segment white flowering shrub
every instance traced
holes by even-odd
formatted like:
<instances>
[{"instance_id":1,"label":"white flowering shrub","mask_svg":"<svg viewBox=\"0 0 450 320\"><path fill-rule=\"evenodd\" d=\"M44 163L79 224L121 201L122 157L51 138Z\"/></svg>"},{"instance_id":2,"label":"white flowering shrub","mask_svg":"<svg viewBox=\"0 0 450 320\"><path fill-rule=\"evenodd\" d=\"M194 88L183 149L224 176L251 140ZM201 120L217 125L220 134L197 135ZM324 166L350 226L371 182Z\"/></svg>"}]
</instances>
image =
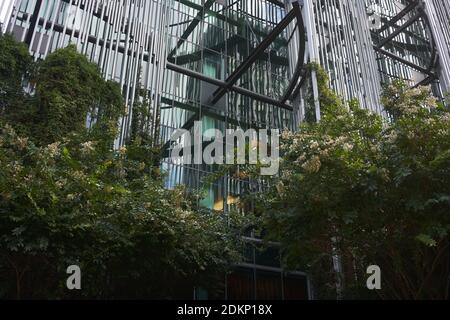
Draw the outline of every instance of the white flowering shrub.
<instances>
[{"instance_id":1,"label":"white flowering shrub","mask_svg":"<svg viewBox=\"0 0 450 320\"><path fill-rule=\"evenodd\" d=\"M395 82L385 89L382 98L386 110L391 117L386 119L361 109L355 101L345 103L329 89L323 71L319 71L322 115L321 123L304 123L297 132L283 132L281 142L282 158L279 177L272 183L273 189L257 197L257 209L265 219L265 226L273 240L280 240L285 253L285 263L292 269L306 270L312 274L319 297L335 298L337 293L345 298L368 298L373 297L415 299L448 297L448 260L450 221L450 112L431 95L429 88L408 89L402 82ZM379 265L383 273L382 289L374 293L365 289L366 267L373 264ZM333 263L338 258L342 269L337 270Z\"/></svg>"}]
</instances>

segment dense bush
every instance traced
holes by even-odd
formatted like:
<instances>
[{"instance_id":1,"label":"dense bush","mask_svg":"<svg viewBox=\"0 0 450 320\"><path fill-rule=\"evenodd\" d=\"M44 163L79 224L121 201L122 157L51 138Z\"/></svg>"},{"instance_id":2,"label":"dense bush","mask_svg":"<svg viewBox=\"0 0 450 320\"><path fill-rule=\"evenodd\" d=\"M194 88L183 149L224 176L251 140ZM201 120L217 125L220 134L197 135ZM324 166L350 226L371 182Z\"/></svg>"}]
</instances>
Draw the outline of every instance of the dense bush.
<instances>
[{"instance_id":1,"label":"dense bush","mask_svg":"<svg viewBox=\"0 0 450 320\"><path fill-rule=\"evenodd\" d=\"M288 267L309 271L315 282L315 288L319 298L364 298L374 297L404 299L449 298L449 287L450 173L450 111L433 98L428 88L409 89L403 82L397 81L386 87L382 96L383 104L391 116L390 120L361 109L355 101L346 104L328 88L327 78L323 71L318 70L321 95L322 119L320 123L304 123L298 132L285 132L282 137L282 160L280 177L272 182L271 192L262 194L256 202L266 222L265 226L273 239L281 240ZM366 287L366 268L373 264L381 266L382 275L382 291L370 292Z\"/></svg>"},{"instance_id":2,"label":"dense bush","mask_svg":"<svg viewBox=\"0 0 450 320\"><path fill-rule=\"evenodd\" d=\"M0 289L6 297L61 298L70 296L65 286L65 269L72 264L80 265L83 275L83 289L80 296L103 298L168 298L181 294L180 290L201 284L206 274L222 271L234 257L234 238L228 235L227 223L217 216L193 211L183 189L168 190L164 189L156 169L143 162L134 160L123 147L119 153L97 151L97 141L85 141L76 136L42 147L37 147L25 137L17 136L10 126L3 126L1 135L0 164L0 252L1 256Z\"/></svg>"},{"instance_id":3,"label":"dense bush","mask_svg":"<svg viewBox=\"0 0 450 320\"><path fill-rule=\"evenodd\" d=\"M159 170L158 151L151 143L151 137L135 136L126 149L113 150L112 146L117 130L116 125L123 108L123 102L117 85L103 81L97 67L89 62L72 47L59 50L36 64L28 57L26 48L14 42L10 36L0 36L0 45L2 108L0 124L0 298L42 298L46 299L79 298L191 298L194 285L210 288L223 281L210 281L217 276L221 277L230 264L236 260L239 240L230 223L225 217L193 209L191 198L184 189L165 190ZM83 290L74 292L66 289L66 268L73 264L81 266ZM7 79L14 79L15 85L11 86ZM86 119L92 120L91 126L86 126Z\"/></svg>"}]
</instances>

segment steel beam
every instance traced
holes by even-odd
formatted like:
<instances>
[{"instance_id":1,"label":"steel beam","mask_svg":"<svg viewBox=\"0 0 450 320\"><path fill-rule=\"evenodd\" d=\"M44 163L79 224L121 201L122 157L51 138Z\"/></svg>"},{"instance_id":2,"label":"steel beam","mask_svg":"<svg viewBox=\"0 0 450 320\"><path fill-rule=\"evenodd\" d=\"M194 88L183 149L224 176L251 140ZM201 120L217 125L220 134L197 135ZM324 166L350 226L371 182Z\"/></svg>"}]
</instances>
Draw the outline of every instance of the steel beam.
<instances>
[{"instance_id":1,"label":"steel beam","mask_svg":"<svg viewBox=\"0 0 450 320\"><path fill-rule=\"evenodd\" d=\"M386 44L392 40L396 37L420 18L424 14L420 11L419 11L411 18L404 24L402 25L395 31L387 37L382 40L377 46L379 48L381 48Z\"/></svg>"},{"instance_id":2,"label":"steel beam","mask_svg":"<svg viewBox=\"0 0 450 320\"><path fill-rule=\"evenodd\" d=\"M183 74L199 79L199 80L213 84L223 89L225 88L243 95L245 95L259 101L271 104L290 111L294 110L291 106L285 103L283 104L279 101L270 97L266 96L238 86L228 86L228 83L205 75L201 73L190 70L177 65L167 61L166 67L167 69Z\"/></svg>"},{"instance_id":3,"label":"steel beam","mask_svg":"<svg viewBox=\"0 0 450 320\"><path fill-rule=\"evenodd\" d=\"M306 47L306 40L305 29L301 10L297 1L293 5L293 10L295 10L297 22L296 28L298 29L300 41L299 46L300 44L298 59L296 69L294 73L290 83L288 87L280 102L285 104L287 100L292 99L292 95L295 89L299 79L302 75L304 70L304 63Z\"/></svg>"},{"instance_id":4,"label":"steel beam","mask_svg":"<svg viewBox=\"0 0 450 320\"><path fill-rule=\"evenodd\" d=\"M206 10L207 10L212 7L212 5L217 2L214 0L207 0L202 9L198 11L197 15L196 16L188 26L181 36L177 43L176 47L169 52L169 57L171 57L175 54L177 49L185 42L190 35L195 29L202 20L204 17Z\"/></svg>"},{"instance_id":5,"label":"steel beam","mask_svg":"<svg viewBox=\"0 0 450 320\"><path fill-rule=\"evenodd\" d=\"M397 22L400 20L411 11L418 5L418 1L416 0L412 2L407 6L399 13L396 16L389 20L388 21L378 32L381 33L388 29L390 27L398 27L396 26L396 22Z\"/></svg>"},{"instance_id":6,"label":"steel beam","mask_svg":"<svg viewBox=\"0 0 450 320\"><path fill-rule=\"evenodd\" d=\"M378 46L374 46L374 50L393 59L398 61L420 72L431 76L435 76L435 74L430 71L429 70L419 66L398 56L390 52L377 47Z\"/></svg>"},{"instance_id":7,"label":"steel beam","mask_svg":"<svg viewBox=\"0 0 450 320\"><path fill-rule=\"evenodd\" d=\"M42 0L37 0L37 1L35 5L33 13L30 20L30 26L28 29L26 37L24 42L30 47L33 36L34 33L38 22L38 18L39 14L42 4Z\"/></svg>"},{"instance_id":8,"label":"steel beam","mask_svg":"<svg viewBox=\"0 0 450 320\"><path fill-rule=\"evenodd\" d=\"M423 80L415 85L414 86L413 88L416 88L420 86L425 86L431 83L432 82L437 79L435 76L429 76L427 77Z\"/></svg>"},{"instance_id":9,"label":"steel beam","mask_svg":"<svg viewBox=\"0 0 450 320\"><path fill-rule=\"evenodd\" d=\"M250 67L257 59L259 55L266 50L275 39L291 22L296 16L296 10L292 9L282 20L269 34L243 62L239 66L227 79L224 87L219 88L213 95L211 102L213 105L219 101L228 90L232 89L233 86L238 80ZM298 2L297 7L298 9Z\"/></svg>"},{"instance_id":10,"label":"steel beam","mask_svg":"<svg viewBox=\"0 0 450 320\"><path fill-rule=\"evenodd\" d=\"M278 0L267 0L267 1L280 7L284 8L285 6L283 2Z\"/></svg>"}]
</instances>

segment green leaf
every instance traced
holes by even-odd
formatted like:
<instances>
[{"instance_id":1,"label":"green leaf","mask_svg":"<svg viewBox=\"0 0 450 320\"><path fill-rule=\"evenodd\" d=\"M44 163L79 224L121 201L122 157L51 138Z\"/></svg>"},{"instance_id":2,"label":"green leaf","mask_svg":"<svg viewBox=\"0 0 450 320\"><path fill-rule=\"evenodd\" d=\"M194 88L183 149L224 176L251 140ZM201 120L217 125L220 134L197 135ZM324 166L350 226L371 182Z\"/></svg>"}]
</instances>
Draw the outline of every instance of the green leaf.
<instances>
[{"instance_id":1,"label":"green leaf","mask_svg":"<svg viewBox=\"0 0 450 320\"><path fill-rule=\"evenodd\" d=\"M423 234L421 234L417 236L416 239L424 244L429 247L433 247L437 246L437 242L431 237L429 235Z\"/></svg>"}]
</instances>

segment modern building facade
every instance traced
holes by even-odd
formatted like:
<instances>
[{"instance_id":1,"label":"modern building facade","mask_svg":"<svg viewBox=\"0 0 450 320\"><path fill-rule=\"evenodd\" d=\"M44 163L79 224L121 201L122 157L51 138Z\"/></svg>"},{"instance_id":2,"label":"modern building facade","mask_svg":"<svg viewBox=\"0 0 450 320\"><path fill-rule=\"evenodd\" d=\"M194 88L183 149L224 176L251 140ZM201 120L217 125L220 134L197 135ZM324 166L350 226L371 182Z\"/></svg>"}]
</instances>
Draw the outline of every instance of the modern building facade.
<instances>
[{"instance_id":1,"label":"modern building facade","mask_svg":"<svg viewBox=\"0 0 450 320\"><path fill-rule=\"evenodd\" d=\"M158 137L165 150L172 148L170 137L177 129L193 130L194 122L201 121L204 133L209 128L226 129L241 128L295 130L308 114L316 121L321 120L315 71L308 72L307 63L319 63L329 72L332 87L347 99L357 98L364 107L379 113L384 113L378 99L382 85L396 78L404 79L412 85L431 84L437 97L450 91L450 9L444 0L101 0L0 0L0 12L6 12L2 31L13 33L17 40L27 43L31 54L38 60L59 48L72 44L92 61L98 64L105 78L119 83L126 101L125 115L119 123L120 133L115 145L125 145L131 133L135 102L142 102L149 112L143 127L154 137ZM305 298L311 295L305 273L284 273L276 249L256 250L260 242L249 234L245 260L235 274L228 276L227 298ZM205 189L205 198L198 204L212 210L224 212L239 208L239 197L262 187L261 183L250 180L239 173L225 174L205 187L203 179L218 170L216 165L193 165L170 159L167 152L162 165L167 172L167 187L184 184L194 189Z\"/></svg>"}]
</instances>

